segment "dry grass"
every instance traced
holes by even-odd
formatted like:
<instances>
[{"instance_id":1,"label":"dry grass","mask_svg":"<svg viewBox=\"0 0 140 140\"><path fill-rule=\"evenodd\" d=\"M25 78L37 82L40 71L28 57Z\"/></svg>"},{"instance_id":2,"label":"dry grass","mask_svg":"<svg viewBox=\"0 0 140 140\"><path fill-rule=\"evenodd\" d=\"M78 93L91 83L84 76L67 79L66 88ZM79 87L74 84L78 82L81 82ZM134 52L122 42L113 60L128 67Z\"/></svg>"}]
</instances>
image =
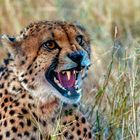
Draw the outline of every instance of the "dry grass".
<instances>
[{"instance_id":1,"label":"dry grass","mask_svg":"<svg viewBox=\"0 0 140 140\"><path fill-rule=\"evenodd\" d=\"M89 1L79 0L75 1L73 0L69 1L57 0L21 0L23 1L15 0L0 0L0 33L2 34L6 33L11 35L16 34L26 25L32 21L45 19L52 20L57 20L55 19L63 20L78 21L87 27L91 35L92 45L92 66L90 70L89 78L85 81L84 96L83 101L85 105L84 110L88 109L90 113L86 114L93 124L93 130L97 140L104 140L140 140L140 109L139 105L140 87L140 48L140 30L139 26L140 22L140 0L106 0L102 1L96 0L87 0ZM116 40L114 38L114 34L115 26L120 30ZM5 54L1 46L0 57L1 59Z\"/></svg>"}]
</instances>

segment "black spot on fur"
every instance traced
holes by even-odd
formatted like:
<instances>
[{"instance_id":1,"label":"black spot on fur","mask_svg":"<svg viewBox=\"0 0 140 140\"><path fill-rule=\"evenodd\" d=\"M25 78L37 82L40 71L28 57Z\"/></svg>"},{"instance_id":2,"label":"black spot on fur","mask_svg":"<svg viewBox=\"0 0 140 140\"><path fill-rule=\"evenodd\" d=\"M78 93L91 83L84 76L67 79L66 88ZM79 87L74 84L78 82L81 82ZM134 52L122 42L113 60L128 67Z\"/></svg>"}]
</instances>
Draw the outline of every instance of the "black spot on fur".
<instances>
[{"instance_id":1,"label":"black spot on fur","mask_svg":"<svg viewBox=\"0 0 140 140\"><path fill-rule=\"evenodd\" d=\"M87 132L87 128L83 128L83 131L86 132Z\"/></svg>"},{"instance_id":2,"label":"black spot on fur","mask_svg":"<svg viewBox=\"0 0 140 140\"><path fill-rule=\"evenodd\" d=\"M0 89L4 88L4 83L3 83L1 84L0 85Z\"/></svg>"},{"instance_id":3,"label":"black spot on fur","mask_svg":"<svg viewBox=\"0 0 140 140\"><path fill-rule=\"evenodd\" d=\"M68 132L66 130L64 133L65 138L66 137L68 136Z\"/></svg>"},{"instance_id":4,"label":"black spot on fur","mask_svg":"<svg viewBox=\"0 0 140 140\"><path fill-rule=\"evenodd\" d=\"M63 125L66 125L68 123L65 121L64 120Z\"/></svg>"},{"instance_id":5,"label":"black spot on fur","mask_svg":"<svg viewBox=\"0 0 140 140\"><path fill-rule=\"evenodd\" d=\"M33 130L35 133L37 130L37 129L34 125Z\"/></svg>"},{"instance_id":6,"label":"black spot on fur","mask_svg":"<svg viewBox=\"0 0 140 140\"><path fill-rule=\"evenodd\" d=\"M21 62L21 65L24 65L25 63L25 61L23 59Z\"/></svg>"},{"instance_id":7,"label":"black spot on fur","mask_svg":"<svg viewBox=\"0 0 140 140\"><path fill-rule=\"evenodd\" d=\"M35 137L32 137L31 140L36 140Z\"/></svg>"},{"instance_id":8,"label":"black spot on fur","mask_svg":"<svg viewBox=\"0 0 140 140\"><path fill-rule=\"evenodd\" d=\"M25 98L26 94L24 94L20 97L22 98Z\"/></svg>"},{"instance_id":9,"label":"black spot on fur","mask_svg":"<svg viewBox=\"0 0 140 140\"><path fill-rule=\"evenodd\" d=\"M3 138L2 134L1 136L0 134L0 140L4 139Z\"/></svg>"},{"instance_id":10,"label":"black spot on fur","mask_svg":"<svg viewBox=\"0 0 140 140\"><path fill-rule=\"evenodd\" d=\"M20 104L21 103L17 102L16 101L15 106L19 106Z\"/></svg>"},{"instance_id":11,"label":"black spot on fur","mask_svg":"<svg viewBox=\"0 0 140 140\"><path fill-rule=\"evenodd\" d=\"M8 98L5 98L4 101L6 104L8 102Z\"/></svg>"},{"instance_id":12,"label":"black spot on fur","mask_svg":"<svg viewBox=\"0 0 140 140\"><path fill-rule=\"evenodd\" d=\"M38 119L37 115L33 112L33 116L34 116L37 121Z\"/></svg>"},{"instance_id":13,"label":"black spot on fur","mask_svg":"<svg viewBox=\"0 0 140 140\"><path fill-rule=\"evenodd\" d=\"M92 138L91 132L88 133L88 138Z\"/></svg>"},{"instance_id":14,"label":"black spot on fur","mask_svg":"<svg viewBox=\"0 0 140 140\"><path fill-rule=\"evenodd\" d=\"M4 69L4 67L2 66L0 66L0 71L1 73Z\"/></svg>"},{"instance_id":15,"label":"black spot on fur","mask_svg":"<svg viewBox=\"0 0 140 140\"><path fill-rule=\"evenodd\" d=\"M13 100L12 96L11 98L10 96L10 102L14 101Z\"/></svg>"},{"instance_id":16,"label":"black spot on fur","mask_svg":"<svg viewBox=\"0 0 140 140\"><path fill-rule=\"evenodd\" d=\"M23 108L20 110L24 113L22 114L27 114L29 112L25 109Z\"/></svg>"},{"instance_id":17,"label":"black spot on fur","mask_svg":"<svg viewBox=\"0 0 140 140\"><path fill-rule=\"evenodd\" d=\"M10 132L8 131L7 130L5 134L7 138L8 137L10 136Z\"/></svg>"},{"instance_id":18,"label":"black spot on fur","mask_svg":"<svg viewBox=\"0 0 140 140\"><path fill-rule=\"evenodd\" d=\"M27 125L30 126L31 126L31 120L27 119Z\"/></svg>"},{"instance_id":19,"label":"black spot on fur","mask_svg":"<svg viewBox=\"0 0 140 140\"><path fill-rule=\"evenodd\" d=\"M6 127L7 127L7 120L5 120L3 125Z\"/></svg>"},{"instance_id":20,"label":"black spot on fur","mask_svg":"<svg viewBox=\"0 0 140 140\"><path fill-rule=\"evenodd\" d=\"M76 118L74 119L79 120L79 117L77 116L74 117Z\"/></svg>"},{"instance_id":21,"label":"black spot on fur","mask_svg":"<svg viewBox=\"0 0 140 140\"><path fill-rule=\"evenodd\" d=\"M23 122L19 122L19 124L23 129L24 127L24 123Z\"/></svg>"},{"instance_id":22,"label":"black spot on fur","mask_svg":"<svg viewBox=\"0 0 140 140\"><path fill-rule=\"evenodd\" d=\"M21 77L24 77L26 75L22 74Z\"/></svg>"},{"instance_id":23,"label":"black spot on fur","mask_svg":"<svg viewBox=\"0 0 140 140\"><path fill-rule=\"evenodd\" d=\"M30 97L28 98L33 100L33 98L30 94L29 96Z\"/></svg>"},{"instance_id":24,"label":"black spot on fur","mask_svg":"<svg viewBox=\"0 0 140 140\"><path fill-rule=\"evenodd\" d=\"M25 79L22 81L26 84L29 82L27 81L29 80Z\"/></svg>"},{"instance_id":25,"label":"black spot on fur","mask_svg":"<svg viewBox=\"0 0 140 140\"><path fill-rule=\"evenodd\" d=\"M10 110L9 114L12 116L16 113L15 112L14 110Z\"/></svg>"},{"instance_id":26,"label":"black spot on fur","mask_svg":"<svg viewBox=\"0 0 140 140\"><path fill-rule=\"evenodd\" d=\"M5 104L4 105L4 101L1 105L2 109L3 108Z\"/></svg>"},{"instance_id":27,"label":"black spot on fur","mask_svg":"<svg viewBox=\"0 0 140 140\"><path fill-rule=\"evenodd\" d=\"M31 68L32 64L28 66L27 70L29 70Z\"/></svg>"},{"instance_id":28,"label":"black spot on fur","mask_svg":"<svg viewBox=\"0 0 140 140\"><path fill-rule=\"evenodd\" d=\"M0 93L0 97L2 97L2 93Z\"/></svg>"},{"instance_id":29,"label":"black spot on fur","mask_svg":"<svg viewBox=\"0 0 140 140\"><path fill-rule=\"evenodd\" d=\"M71 140L75 137L72 135L70 135L69 138Z\"/></svg>"},{"instance_id":30,"label":"black spot on fur","mask_svg":"<svg viewBox=\"0 0 140 140\"><path fill-rule=\"evenodd\" d=\"M30 76L32 73L32 68L29 72Z\"/></svg>"},{"instance_id":31,"label":"black spot on fur","mask_svg":"<svg viewBox=\"0 0 140 140\"><path fill-rule=\"evenodd\" d=\"M9 78L9 73L3 77L5 78L3 79L7 80L8 76Z\"/></svg>"},{"instance_id":32,"label":"black spot on fur","mask_svg":"<svg viewBox=\"0 0 140 140\"><path fill-rule=\"evenodd\" d=\"M25 131L24 134L25 136L29 137L29 135L30 135L28 131Z\"/></svg>"},{"instance_id":33,"label":"black spot on fur","mask_svg":"<svg viewBox=\"0 0 140 140\"><path fill-rule=\"evenodd\" d=\"M71 131L74 131L75 129L75 127L72 127Z\"/></svg>"},{"instance_id":34,"label":"black spot on fur","mask_svg":"<svg viewBox=\"0 0 140 140\"><path fill-rule=\"evenodd\" d=\"M82 123L86 123L86 121L84 117L81 118Z\"/></svg>"},{"instance_id":35,"label":"black spot on fur","mask_svg":"<svg viewBox=\"0 0 140 140\"><path fill-rule=\"evenodd\" d=\"M76 125L78 128L80 126L78 122L77 121Z\"/></svg>"},{"instance_id":36,"label":"black spot on fur","mask_svg":"<svg viewBox=\"0 0 140 140\"><path fill-rule=\"evenodd\" d=\"M4 111L7 112L7 107L8 106L4 107Z\"/></svg>"},{"instance_id":37,"label":"black spot on fur","mask_svg":"<svg viewBox=\"0 0 140 140\"><path fill-rule=\"evenodd\" d=\"M17 128L13 126L12 129L12 130L15 134L17 132Z\"/></svg>"},{"instance_id":38,"label":"black spot on fur","mask_svg":"<svg viewBox=\"0 0 140 140\"><path fill-rule=\"evenodd\" d=\"M22 134L20 133L18 133L17 136L22 138Z\"/></svg>"},{"instance_id":39,"label":"black spot on fur","mask_svg":"<svg viewBox=\"0 0 140 140\"><path fill-rule=\"evenodd\" d=\"M10 121L11 124L15 123L15 121L16 120L12 119Z\"/></svg>"},{"instance_id":40,"label":"black spot on fur","mask_svg":"<svg viewBox=\"0 0 140 140\"><path fill-rule=\"evenodd\" d=\"M78 136L79 134L80 136L81 132L78 128L77 133Z\"/></svg>"}]
</instances>

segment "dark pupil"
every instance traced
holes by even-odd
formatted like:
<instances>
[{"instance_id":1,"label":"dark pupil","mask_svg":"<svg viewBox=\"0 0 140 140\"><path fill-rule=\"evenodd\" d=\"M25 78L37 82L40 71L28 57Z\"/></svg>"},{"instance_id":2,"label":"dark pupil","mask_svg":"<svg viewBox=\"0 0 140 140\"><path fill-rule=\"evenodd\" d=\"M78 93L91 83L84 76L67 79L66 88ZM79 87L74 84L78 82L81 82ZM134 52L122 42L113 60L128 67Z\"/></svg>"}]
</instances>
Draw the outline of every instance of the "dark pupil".
<instances>
[{"instance_id":1,"label":"dark pupil","mask_svg":"<svg viewBox=\"0 0 140 140\"><path fill-rule=\"evenodd\" d=\"M82 36L78 36L77 38L77 42L81 45L83 45L83 37Z\"/></svg>"},{"instance_id":2,"label":"dark pupil","mask_svg":"<svg viewBox=\"0 0 140 140\"><path fill-rule=\"evenodd\" d=\"M53 42L52 41L48 41L46 44L48 47L53 45Z\"/></svg>"}]
</instances>

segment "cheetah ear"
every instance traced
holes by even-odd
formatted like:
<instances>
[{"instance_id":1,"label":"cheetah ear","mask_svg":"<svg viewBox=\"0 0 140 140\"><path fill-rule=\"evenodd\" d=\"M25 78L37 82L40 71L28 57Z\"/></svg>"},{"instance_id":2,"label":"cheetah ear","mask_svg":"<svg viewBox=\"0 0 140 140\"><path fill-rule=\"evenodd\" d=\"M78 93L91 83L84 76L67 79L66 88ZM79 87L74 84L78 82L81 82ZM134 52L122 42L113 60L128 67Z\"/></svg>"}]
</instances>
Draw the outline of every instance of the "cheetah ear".
<instances>
[{"instance_id":1,"label":"cheetah ear","mask_svg":"<svg viewBox=\"0 0 140 140\"><path fill-rule=\"evenodd\" d=\"M21 41L17 40L15 37L11 37L7 35L2 35L1 40L2 44L13 57L17 54L20 47L19 46L21 45Z\"/></svg>"}]
</instances>

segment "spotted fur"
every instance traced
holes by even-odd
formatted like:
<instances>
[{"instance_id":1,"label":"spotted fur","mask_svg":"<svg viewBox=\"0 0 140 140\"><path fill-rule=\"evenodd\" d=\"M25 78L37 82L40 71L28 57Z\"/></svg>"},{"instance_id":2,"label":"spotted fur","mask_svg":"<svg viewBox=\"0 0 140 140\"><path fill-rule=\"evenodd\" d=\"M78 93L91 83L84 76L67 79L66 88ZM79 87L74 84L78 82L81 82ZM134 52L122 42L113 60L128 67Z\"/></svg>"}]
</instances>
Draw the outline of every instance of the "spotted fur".
<instances>
[{"instance_id":1,"label":"spotted fur","mask_svg":"<svg viewBox=\"0 0 140 140\"><path fill-rule=\"evenodd\" d=\"M64 100L66 99L60 97L58 92L45 80L44 75L46 70L51 67L55 67L55 71L60 71L64 69L64 67L70 67L67 63L73 63L69 60L65 61L64 57L68 54L81 49L85 51L90 57L90 52L89 43L90 45L89 37L87 33L84 29L77 25L72 24L72 23L56 21L40 21L42 22L33 23L26 27L18 36L14 37L10 37L5 35L2 37L2 41L3 45L7 48L10 54L6 60L5 58L5 64L0 69L0 140L43 140L50 139L55 136L59 140L65 139L70 140L70 139L77 140L93 140L92 136L90 126L84 116L78 110L76 105L72 105L74 102L70 105L63 105L63 102L68 102ZM51 51L46 50L41 45L50 38L57 41L59 47ZM79 46L75 40L75 36L78 34L82 34L85 41L83 47Z\"/></svg>"}]
</instances>

